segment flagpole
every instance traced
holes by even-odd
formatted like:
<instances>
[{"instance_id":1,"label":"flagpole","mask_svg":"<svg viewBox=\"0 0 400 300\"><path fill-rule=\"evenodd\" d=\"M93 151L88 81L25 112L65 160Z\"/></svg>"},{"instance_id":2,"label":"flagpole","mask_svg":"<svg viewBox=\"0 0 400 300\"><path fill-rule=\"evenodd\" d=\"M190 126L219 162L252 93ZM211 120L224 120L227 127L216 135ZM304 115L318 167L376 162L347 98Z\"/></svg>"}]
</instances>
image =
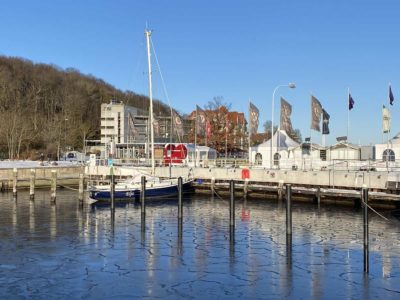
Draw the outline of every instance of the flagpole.
<instances>
[{"instance_id":1,"label":"flagpole","mask_svg":"<svg viewBox=\"0 0 400 300\"><path fill-rule=\"evenodd\" d=\"M195 153L194 158L194 165L196 168L197 154L197 123L198 115L197 104L196 106L196 112L195 116L196 114L195 123L195 131L194 129L195 134L194 141L195 141L195 145L194 149Z\"/></svg>"},{"instance_id":2,"label":"flagpole","mask_svg":"<svg viewBox=\"0 0 400 300\"><path fill-rule=\"evenodd\" d=\"M250 124L249 128L248 143L248 153L249 167L251 164L251 119L250 104L251 100L249 98L248 108L249 116L248 120L249 118L249 124Z\"/></svg>"},{"instance_id":3,"label":"flagpole","mask_svg":"<svg viewBox=\"0 0 400 300\"><path fill-rule=\"evenodd\" d=\"M350 88L348 88L348 92L347 107L348 112L347 125L347 137L346 154L346 160L348 160L348 153L349 139L349 135L350 119L350 110L348 104L349 106L350 94Z\"/></svg>"}]
</instances>

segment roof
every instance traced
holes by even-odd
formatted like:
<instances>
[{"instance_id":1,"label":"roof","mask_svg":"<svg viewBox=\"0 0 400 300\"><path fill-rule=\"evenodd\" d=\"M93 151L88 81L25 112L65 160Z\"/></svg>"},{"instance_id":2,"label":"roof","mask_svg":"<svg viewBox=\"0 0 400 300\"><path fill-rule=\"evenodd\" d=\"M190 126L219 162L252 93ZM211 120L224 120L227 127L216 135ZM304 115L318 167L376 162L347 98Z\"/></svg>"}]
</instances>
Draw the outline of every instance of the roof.
<instances>
[{"instance_id":1,"label":"roof","mask_svg":"<svg viewBox=\"0 0 400 300\"><path fill-rule=\"evenodd\" d=\"M274 147L278 147L277 146L281 149L285 149L299 146L300 144L289 137L285 130L277 130L274 135L273 137ZM252 147L253 149L264 148L270 148L271 144L271 139L270 139L266 141L258 145L259 146Z\"/></svg>"},{"instance_id":2,"label":"roof","mask_svg":"<svg viewBox=\"0 0 400 300\"><path fill-rule=\"evenodd\" d=\"M304 145L311 145L311 149L322 150L326 149L328 147L325 147L321 145L314 143L310 143L304 142L295 147L296 148L300 148Z\"/></svg>"},{"instance_id":3,"label":"roof","mask_svg":"<svg viewBox=\"0 0 400 300\"><path fill-rule=\"evenodd\" d=\"M341 141L329 147L329 149L346 148L351 148L357 150L359 150L361 147L357 145L345 142L346 141Z\"/></svg>"}]
</instances>

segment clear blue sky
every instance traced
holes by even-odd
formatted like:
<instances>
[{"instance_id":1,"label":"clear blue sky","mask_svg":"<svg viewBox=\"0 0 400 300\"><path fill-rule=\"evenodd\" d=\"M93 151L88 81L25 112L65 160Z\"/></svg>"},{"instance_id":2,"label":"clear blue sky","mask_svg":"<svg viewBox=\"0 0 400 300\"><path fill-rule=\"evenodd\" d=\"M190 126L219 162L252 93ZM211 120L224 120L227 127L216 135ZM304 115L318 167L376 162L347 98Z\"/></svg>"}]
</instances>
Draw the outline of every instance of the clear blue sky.
<instances>
[{"instance_id":1,"label":"clear blue sky","mask_svg":"<svg viewBox=\"0 0 400 300\"><path fill-rule=\"evenodd\" d=\"M352 142L366 144L381 142L381 104L388 104L388 83L392 82L395 104L392 108L392 135L399 131L400 101L400 1L341 1L324 1L316 0L288 1L278 0L240 1L136 0L87 0L43 0L39 1L1 0L0 47L0 55L22 57L37 62L51 63L64 68L72 67L102 79L120 89L147 94L145 41L143 32L147 22L154 31L152 37L173 107L188 114L197 105L203 106L215 96L223 96L225 101L232 104L232 109L247 112L249 98L259 107L261 123L271 119L271 105L272 91L276 85L295 81L297 89L280 89L276 95L275 104L278 112L279 96L283 96L293 105L292 122L294 127L300 129L304 137L310 136L310 92L316 96L331 116L331 134L327 139L328 144L332 144L337 136L347 135L347 91L349 87L356 104L350 115L350 138ZM155 96L167 103L159 78L155 77ZM321 135L313 130L312 139L320 143Z\"/></svg>"}]
</instances>

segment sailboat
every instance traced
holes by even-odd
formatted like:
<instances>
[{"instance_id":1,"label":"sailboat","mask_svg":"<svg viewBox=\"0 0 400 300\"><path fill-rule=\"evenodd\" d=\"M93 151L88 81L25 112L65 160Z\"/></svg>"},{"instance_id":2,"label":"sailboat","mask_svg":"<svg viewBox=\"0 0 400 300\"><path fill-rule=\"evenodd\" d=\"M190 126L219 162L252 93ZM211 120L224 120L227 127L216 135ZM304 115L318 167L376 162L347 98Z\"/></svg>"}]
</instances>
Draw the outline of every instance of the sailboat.
<instances>
[{"instance_id":1,"label":"sailboat","mask_svg":"<svg viewBox=\"0 0 400 300\"><path fill-rule=\"evenodd\" d=\"M155 176L154 141L154 121L153 108L152 85L151 59L150 52L150 39L151 31L146 29L145 32L147 48L148 71L149 93L150 106L149 109L150 116L151 160L151 175L146 175L146 198L166 197L178 194L178 178L169 178L163 179ZM141 176L136 175L126 181L115 183L114 198L120 200L139 200L141 192ZM97 185L88 188L89 197L95 200L111 201L111 185ZM191 191L193 179L189 178L182 178L182 186L183 192Z\"/></svg>"}]
</instances>

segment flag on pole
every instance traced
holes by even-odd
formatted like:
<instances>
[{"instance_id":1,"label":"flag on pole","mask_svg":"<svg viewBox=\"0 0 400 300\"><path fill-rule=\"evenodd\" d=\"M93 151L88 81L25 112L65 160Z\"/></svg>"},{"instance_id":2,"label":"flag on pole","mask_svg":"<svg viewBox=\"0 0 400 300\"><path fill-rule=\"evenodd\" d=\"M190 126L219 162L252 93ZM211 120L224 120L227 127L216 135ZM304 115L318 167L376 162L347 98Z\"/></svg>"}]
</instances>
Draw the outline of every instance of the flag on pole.
<instances>
[{"instance_id":1,"label":"flag on pole","mask_svg":"<svg viewBox=\"0 0 400 300\"><path fill-rule=\"evenodd\" d=\"M311 129L313 129L317 131L320 131L320 127L321 115L323 111L322 106L318 99L313 96L311 96Z\"/></svg>"},{"instance_id":2,"label":"flag on pole","mask_svg":"<svg viewBox=\"0 0 400 300\"><path fill-rule=\"evenodd\" d=\"M322 108L323 122L322 134L326 135L330 133L329 127L330 115L323 109Z\"/></svg>"},{"instance_id":3,"label":"flag on pole","mask_svg":"<svg viewBox=\"0 0 400 300\"><path fill-rule=\"evenodd\" d=\"M196 111L197 109L196 118L196 131L198 135L205 135L206 129L206 115L204 110L202 109L197 105L196 106Z\"/></svg>"},{"instance_id":4,"label":"flag on pole","mask_svg":"<svg viewBox=\"0 0 400 300\"><path fill-rule=\"evenodd\" d=\"M280 129L286 131L286 133L290 133L293 131L290 117L292 112L292 107L285 99L281 97L281 106L280 125Z\"/></svg>"},{"instance_id":5,"label":"flag on pole","mask_svg":"<svg viewBox=\"0 0 400 300\"><path fill-rule=\"evenodd\" d=\"M250 126L250 133L253 134L257 133L258 128L259 124L259 110L255 105L250 102L249 108Z\"/></svg>"},{"instance_id":6,"label":"flag on pole","mask_svg":"<svg viewBox=\"0 0 400 300\"><path fill-rule=\"evenodd\" d=\"M183 123L181 118L174 110L172 113L173 118L173 122L175 126L177 134L180 136L183 136L184 134Z\"/></svg>"},{"instance_id":7,"label":"flag on pole","mask_svg":"<svg viewBox=\"0 0 400 300\"><path fill-rule=\"evenodd\" d=\"M394 97L391 89L391 85L389 83L389 101L390 105L393 105L394 99Z\"/></svg>"},{"instance_id":8,"label":"flag on pole","mask_svg":"<svg viewBox=\"0 0 400 300\"><path fill-rule=\"evenodd\" d=\"M348 100L348 104L349 110L353 109L355 103L350 93L349 92Z\"/></svg>"},{"instance_id":9,"label":"flag on pole","mask_svg":"<svg viewBox=\"0 0 400 300\"><path fill-rule=\"evenodd\" d=\"M382 130L383 128L383 133L389 133L390 131L390 124L391 120L390 111L383 105L382 111L383 125Z\"/></svg>"}]
</instances>

